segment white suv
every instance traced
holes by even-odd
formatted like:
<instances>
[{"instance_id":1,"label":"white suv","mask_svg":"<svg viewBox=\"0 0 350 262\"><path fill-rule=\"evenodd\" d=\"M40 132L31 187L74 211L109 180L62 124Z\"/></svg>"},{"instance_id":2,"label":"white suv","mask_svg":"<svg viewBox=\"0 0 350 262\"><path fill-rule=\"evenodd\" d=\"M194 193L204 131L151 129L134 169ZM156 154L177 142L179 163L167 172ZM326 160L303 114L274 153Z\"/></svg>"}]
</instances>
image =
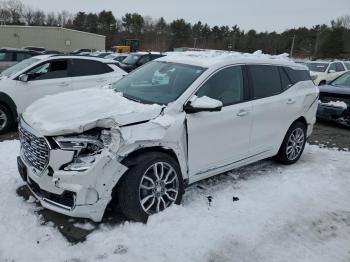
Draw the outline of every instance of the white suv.
<instances>
[{"instance_id":1,"label":"white suv","mask_svg":"<svg viewBox=\"0 0 350 262\"><path fill-rule=\"evenodd\" d=\"M328 62L317 61L313 62L309 62L305 64L309 68L311 77L315 84L318 85L324 85L333 80L347 71L350 70L350 65L346 62L340 61Z\"/></svg>"},{"instance_id":2,"label":"white suv","mask_svg":"<svg viewBox=\"0 0 350 262\"><path fill-rule=\"evenodd\" d=\"M16 122L17 116L22 113L24 109L34 101L44 96L66 91L105 85L112 83L118 80L127 73L118 67L115 61L97 58L68 56L41 55L23 61L7 69L0 74L0 134L5 132Z\"/></svg>"},{"instance_id":3,"label":"white suv","mask_svg":"<svg viewBox=\"0 0 350 262\"><path fill-rule=\"evenodd\" d=\"M307 137L311 134L316 117L318 89L311 80L307 68L282 57L272 57L260 54L243 54L220 52L186 52L174 53L145 65L114 84L112 89L90 89L64 93L39 100L30 106L23 114L20 123L21 152L18 158L18 167L21 176L44 207L74 217L83 217L98 221L102 219L106 207L113 197L127 218L138 221L146 221L149 215L160 212L174 203L180 203L186 186L195 182L274 155L283 164L291 164L297 161L302 154Z\"/></svg>"}]
</instances>

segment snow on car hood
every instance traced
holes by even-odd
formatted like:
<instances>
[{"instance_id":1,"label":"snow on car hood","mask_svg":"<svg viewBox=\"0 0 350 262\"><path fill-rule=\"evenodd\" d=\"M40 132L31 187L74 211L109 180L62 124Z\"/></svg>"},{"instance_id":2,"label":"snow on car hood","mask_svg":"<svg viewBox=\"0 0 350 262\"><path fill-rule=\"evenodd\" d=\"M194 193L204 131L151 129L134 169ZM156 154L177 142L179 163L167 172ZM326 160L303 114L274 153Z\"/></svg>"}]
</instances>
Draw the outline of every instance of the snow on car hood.
<instances>
[{"instance_id":1,"label":"snow on car hood","mask_svg":"<svg viewBox=\"0 0 350 262\"><path fill-rule=\"evenodd\" d=\"M123 125L149 120L157 117L161 113L162 107L159 105L149 105L135 102L125 98L120 94L111 89L95 88L91 88L82 90L66 92L55 95L47 96L36 101L26 109L22 116L23 120L42 135L49 136L60 135L72 133L79 133L97 127L107 127L114 124Z\"/></svg>"}]
</instances>

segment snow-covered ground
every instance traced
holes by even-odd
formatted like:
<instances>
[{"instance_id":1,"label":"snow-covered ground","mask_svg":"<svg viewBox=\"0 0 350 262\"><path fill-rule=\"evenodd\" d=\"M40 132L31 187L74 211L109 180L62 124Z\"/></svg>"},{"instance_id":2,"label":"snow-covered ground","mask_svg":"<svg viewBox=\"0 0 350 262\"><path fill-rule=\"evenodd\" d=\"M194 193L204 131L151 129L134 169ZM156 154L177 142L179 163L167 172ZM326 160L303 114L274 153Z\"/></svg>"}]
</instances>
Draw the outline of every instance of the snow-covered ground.
<instances>
[{"instance_id":1,"label":"snow-covered ground","mask_svg":"<svg viewBox=\"0 0 350 262\"><path fill-rule=\"evenodd\" d=\"M269 160L202 182L187 189L182 206L175 206L160 214L151 217L147 225L127 222L121 225L111 227L102 223L83 243L72 245L60 234L57 228L49 224L41 225L41 221L36 212L36 205L17 196L16 189L23 184L16 170L16 157L19 145L17 141L0 142L0 261L124 261L166 261L250 261L279 261L313 261L317 262L350 261L350 153L320 148L308 145L304 154L298 163L292 166L280 166ZM212 203L208 205L207 196L212 196ZM90 222L80 227L91 227ZM239 201L233 201L233 197L238 197Z\"/></svg>"}]
</instances>

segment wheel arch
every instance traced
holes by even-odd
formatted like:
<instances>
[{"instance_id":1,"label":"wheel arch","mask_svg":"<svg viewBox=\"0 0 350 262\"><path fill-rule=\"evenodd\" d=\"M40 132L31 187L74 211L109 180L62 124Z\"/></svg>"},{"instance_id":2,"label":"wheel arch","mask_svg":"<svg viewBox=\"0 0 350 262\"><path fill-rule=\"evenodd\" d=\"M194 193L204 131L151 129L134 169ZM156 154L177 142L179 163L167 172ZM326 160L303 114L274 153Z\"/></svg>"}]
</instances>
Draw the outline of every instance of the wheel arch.
<instances>
[{"instance_id":1,"label":"wheel arch","mask_svg":"<svg viewBox=\"0 0 350 262\"><path fill-rule=\"evenodd\" d=\"M136 149L125 155L125 156L120 162L121 164L125 166L129 169L131 167L137 164L137 157L143 154L150 153L164 153L170 156L179 164L181 172L182 177L184 182L184 186L186 186L188 182L187 172L184 172L184 170L187 170L184 163L181 161L181 157L176 153L174 149L168 147L160 146L149 146L145 147L141 147ZM115 185L112 191L112 198L111 202L118 203L119 201L117 194L117 190L124 176L126 176L128 172L125 172L118 180L118 181Z\"/></svg>"},{"instance_id":2,"label":"wheel arch","mask_svg":"<svg viewBox=\"0 0 350 262\"><path fill-rule=\"evenodd\" d=\"M7 93L0 92L0 104L4 106L9 109L12 115L14 121L16 122L18 117L16 104L14 102L11 97L6 94Z\"/></svg>"}]
</instances>

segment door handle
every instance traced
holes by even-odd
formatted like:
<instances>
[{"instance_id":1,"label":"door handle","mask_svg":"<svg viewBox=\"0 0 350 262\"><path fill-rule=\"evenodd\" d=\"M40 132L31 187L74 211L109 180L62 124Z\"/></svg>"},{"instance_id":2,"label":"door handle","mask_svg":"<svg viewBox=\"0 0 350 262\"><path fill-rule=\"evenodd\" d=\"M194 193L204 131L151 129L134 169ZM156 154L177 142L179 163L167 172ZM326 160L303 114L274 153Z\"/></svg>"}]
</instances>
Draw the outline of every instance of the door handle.
<instances>
[{"instance_id":1,"label":"door handle","mask_svg":"<svg viewBox=\"0 0 350 262\"><path fill-rule=\"evenodd\" d=\"M70 84L66 82L60 82L62 83L58 83L57 86L64 87L68 86Z\"/></svg>"},{"instance_id":2,"label":"door handle","mask_svg":"<svg viewBox=\"0 0 350 262\"><path fill-rule=\"evenodd\" d=\"M107 79L98 79L97 81L98 83L102 83L107 82Z\"/></svg>"},{"instance_id":3,"label":"door handle","mask_svg":"<svg viewBox=\"0 0 350 262\"><path fill-rule=\"evenodd\" d=\"M296 103L296 100L294 99L288 99L287 102L287 104L292 104Z\"/></svg>"},{"instance_id":4,"label":"door handle","mask_svg":"<svg viewBox=\"0 0 350 262\"><path fill-rule=\"evenodd\" d=\"M249 111L243 109L239 111L236 115L240 117L242 117L248 115Z\"/></svg>"}]
</instances>

